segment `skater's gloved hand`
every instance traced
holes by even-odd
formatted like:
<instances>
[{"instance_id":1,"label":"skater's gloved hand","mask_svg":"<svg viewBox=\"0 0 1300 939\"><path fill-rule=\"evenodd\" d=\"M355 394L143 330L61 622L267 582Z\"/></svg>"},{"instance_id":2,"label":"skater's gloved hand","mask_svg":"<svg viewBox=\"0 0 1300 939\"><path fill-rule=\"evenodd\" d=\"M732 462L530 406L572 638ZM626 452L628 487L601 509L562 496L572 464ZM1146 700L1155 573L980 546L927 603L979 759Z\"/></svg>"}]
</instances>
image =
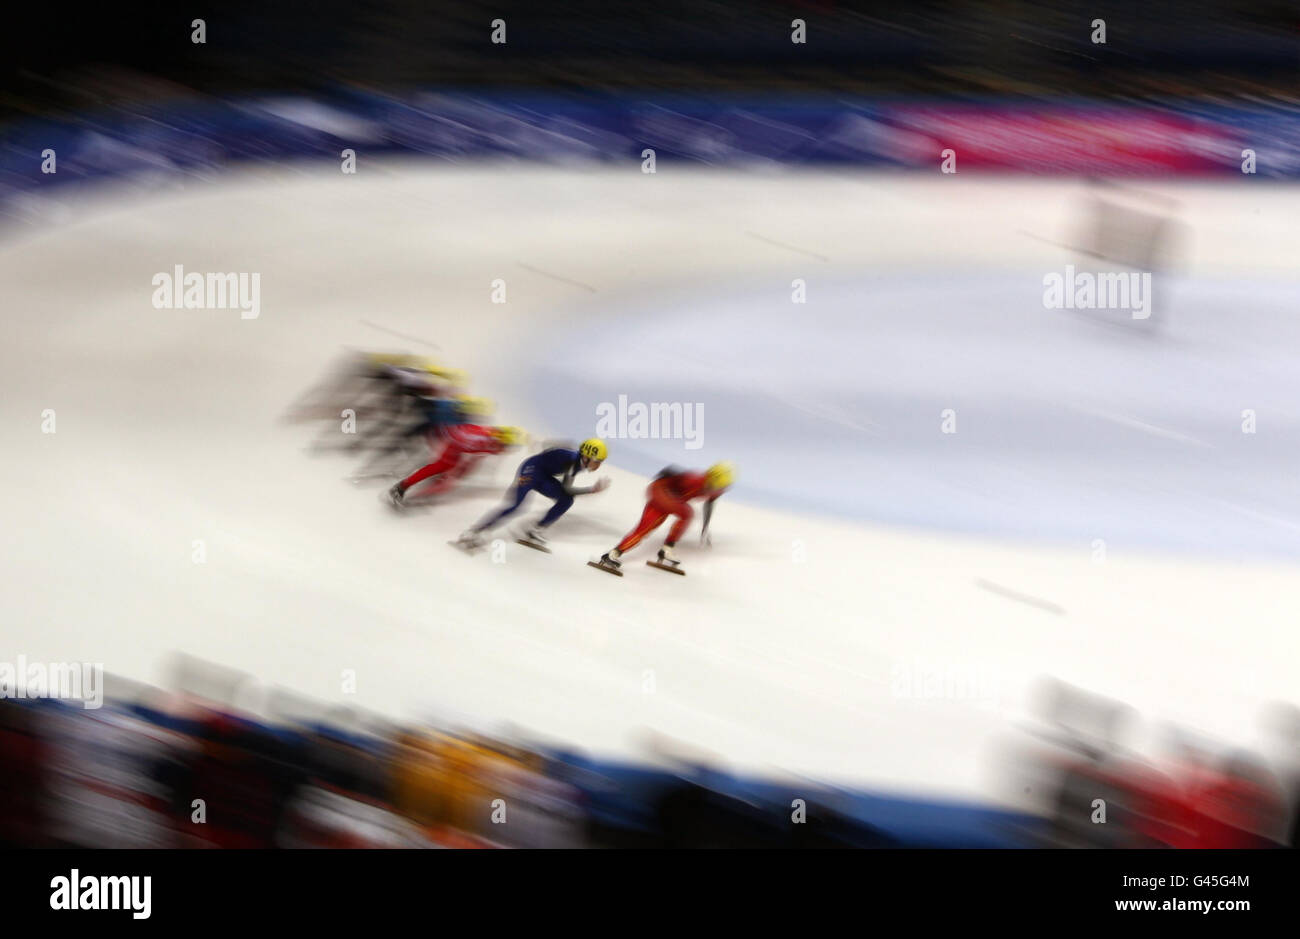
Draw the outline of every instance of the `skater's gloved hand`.
<instances>
[{"instance_id":1,"label":"skater's gloved hand","mask_svg":"<svg viewBox=\"0 0 1300 939\"><path fill-rule=\"evenodd\" d=\"M611 482L609 478L605 477L602 477L597 479L592 489L593 493L598 493L608 488Z\"/></svg>"},{"instance_id":2,"label":"skater's gloved hand","mask_svg":"<svg viewBox=\"0 0 1300 939\"><path fill-rule=\"evenodd\" d=\"M711 536L708 531L705 529L701 531L700 542L703 547L711 547Z\"/></svg>"}]
</instances>

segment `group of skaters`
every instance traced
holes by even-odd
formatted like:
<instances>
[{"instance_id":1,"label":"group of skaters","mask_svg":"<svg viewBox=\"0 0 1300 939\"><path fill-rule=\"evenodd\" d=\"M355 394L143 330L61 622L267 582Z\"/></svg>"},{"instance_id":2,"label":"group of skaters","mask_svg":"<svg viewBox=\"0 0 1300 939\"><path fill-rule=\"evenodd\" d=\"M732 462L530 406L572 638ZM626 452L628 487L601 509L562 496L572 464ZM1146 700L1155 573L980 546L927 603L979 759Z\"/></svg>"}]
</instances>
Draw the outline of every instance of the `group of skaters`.
<instances>
[{"instance_id":1,"label":"group of skaters","mask_svg":"<svg viewBox=\"0 0 1300 939\"><path fill-rule=\"evenodd\" d=\"M466 393L466 375L428 358L401 354L355 353L294 412L296 416L341 419L346 441L331 448L370 452L370 457L353 479L400 475L383 497L394 510L401 511L415 500L435 499L452 490L483 458L526 446L530 438L520 427L491 424L492 402ZM538 520L524 524L516 534L519 543L548 553L548 529L568 511L577 496L598 493L609 487L609 479L601 476L591 485L576 485L577 474L597 471L609 456L606 441L590 437L577 446L546 446L522 460L501 505L461 534L452 544L471 553L482 547L492 531L520 510L531 493L538 493L553 503ZM670 466L660 471L647 489L647 503L634 529L590 566L622 577L622 558L668 519L675 519L651 566L683 574L675 548L695 517L692 501L703 501L701 542L708 545L713 503L735 482L732 465L720 462L701 472ZM403 475L390 467L414 461L421 450L419 466ZM382 463L389 467L388 472L372 472Z\"/></svg>"}]
</instances>

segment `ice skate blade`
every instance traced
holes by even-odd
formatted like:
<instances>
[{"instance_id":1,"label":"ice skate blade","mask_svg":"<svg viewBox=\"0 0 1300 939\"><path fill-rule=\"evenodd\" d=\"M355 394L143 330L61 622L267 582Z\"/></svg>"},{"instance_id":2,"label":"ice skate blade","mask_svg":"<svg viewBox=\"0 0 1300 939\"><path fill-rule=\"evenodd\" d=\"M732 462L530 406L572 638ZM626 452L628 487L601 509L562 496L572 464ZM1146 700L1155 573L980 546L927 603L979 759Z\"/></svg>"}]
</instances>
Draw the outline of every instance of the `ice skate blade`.
<instances>
[{"instance_id":1,"label":"ice skate blade","mask_svg":"<svg viewBox=\"0 0 1300 939\"><path fill-rule=\"evenodd\" d=\"M446 543L458 549L467 554L472 555L483 548L483 544L473 545L457 540L453 540Z\"/></svg>"},{"instance_id":2,"label":"ice skate blade","mask_svg":"<svg viewBox=\"0 0 1300 939\"><path fill-rule=\"evenodd\" d=\"M649 566L662 570L680 575L685 577L685 571L676 566L659 562L655 560L649 560L645 563Z\"/></svg>"},{"instance_id":3,"label":"ice skate blade","mask_svg":"<svg viewBox=\"0 0 1300 939\"><path fill-rule=\"evenodd\" d=\"M592 561L588 561L587 565L615 576L622 577L623 573L621 570L614 568Z\"/></svg>"},{"instance_id":4,"label":"ice skate blade","mask_svg":"<svg viewBox=\"0 0 1300 939\"><path fill-rule=\"evenodd\" d=\"M516 539L516 543L537 550L541 552L549 554L553 552L547 547L538 543L522 539Z\"/></svg>"}]
</instances>

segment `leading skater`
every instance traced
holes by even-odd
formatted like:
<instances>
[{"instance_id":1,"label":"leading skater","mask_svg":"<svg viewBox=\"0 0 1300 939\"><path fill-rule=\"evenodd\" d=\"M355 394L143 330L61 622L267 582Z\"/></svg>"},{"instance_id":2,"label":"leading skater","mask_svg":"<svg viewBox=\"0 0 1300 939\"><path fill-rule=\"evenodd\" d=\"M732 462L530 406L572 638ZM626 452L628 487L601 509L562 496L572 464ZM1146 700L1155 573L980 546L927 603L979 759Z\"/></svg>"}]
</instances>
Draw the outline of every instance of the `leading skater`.
<instances>
[{"instance_id":1,"label":"leading skater","mask_svg":"<svg viewBox=\"0 0 1300 939\"><path fill-rule=\"evenodd\" d=\"M591 565L613 573L620 573L622 554L634 547L671 515L677 518L652 565L681 574L680 563L675 554L674 547L690 525L694 514L689 502L697 498L705 499L701 543L709 543L709 527L713 504L734 481L734 467L729 463L717 463L704 472L681 470L675 467L668 467L661 471L647 489L648 501L638 524L621 542Z\"/></svg>"}]
</instances>

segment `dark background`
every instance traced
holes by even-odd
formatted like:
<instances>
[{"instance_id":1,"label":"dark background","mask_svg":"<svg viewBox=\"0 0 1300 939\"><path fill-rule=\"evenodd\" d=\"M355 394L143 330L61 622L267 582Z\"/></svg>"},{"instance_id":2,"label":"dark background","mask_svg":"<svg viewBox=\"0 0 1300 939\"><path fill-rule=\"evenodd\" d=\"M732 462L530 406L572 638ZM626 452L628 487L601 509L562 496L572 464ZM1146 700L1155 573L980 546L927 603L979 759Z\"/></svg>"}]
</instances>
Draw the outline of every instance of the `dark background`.
<instances>
[{"instance_id":1,"label":"dark background","mask_svg":"<svg viewBox=\"0 0 1300 939\"><path fill-rule=\"evenodd\" d=\"M0 119L128 99L273 91L308 91L350 86L385 88L424 86L591 91L622 89L670 91L837 91L868 94L1025 97L1070 95L1103 98L1290 96L1300 91L1300 4L1294 0L1049 0L989 2L814 0L658 0L646 3L576 0L524 3L465 0L326 0L300 4L229 0L208 7L153 1L79 8L53 4L11 5L1 40ZM507 20L508 44L490 43L490 22L497 17ZM808 44L790 43L790 21L797 17L807 21ZM190 43L191 20L206 19L207 44ZM1091 43L1092 20L1106 19L1108 44Z\"/></svg>"}]
</instances>

